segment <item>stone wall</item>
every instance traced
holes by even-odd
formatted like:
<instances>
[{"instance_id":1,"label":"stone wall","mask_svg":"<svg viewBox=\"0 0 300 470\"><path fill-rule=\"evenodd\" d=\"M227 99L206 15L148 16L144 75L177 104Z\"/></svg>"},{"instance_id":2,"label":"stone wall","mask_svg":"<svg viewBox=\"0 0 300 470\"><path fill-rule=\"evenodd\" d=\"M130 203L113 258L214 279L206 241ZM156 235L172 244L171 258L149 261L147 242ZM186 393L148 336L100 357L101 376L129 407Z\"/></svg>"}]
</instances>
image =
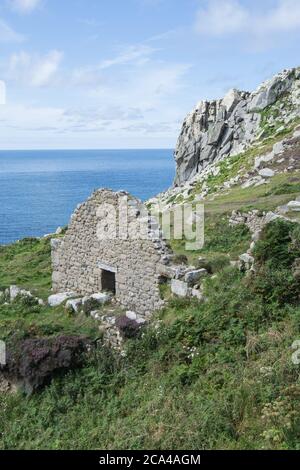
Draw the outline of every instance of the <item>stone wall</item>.
<instances>
[{"instance_id":1,"label":"stone wall","mask_svg":"<svg viewBox=\"0 0 300 470\"><path fill-rule=\"evenodd\" d=\"M103 269L115 273L115 279L116 299L121 305L134 311L146 318L150 316L153 311L161 307L163 303L160 297L159 285L160 281L160 272L164 257L170 253L160 233L153 224L148 226L148 238L144 239L134 238L145 218L145 210L140 201L123 192L115 193L106 189L96 191L87 201L78 207L72 217L67 231L64 238L52 240L53 292L73 291L81 295L91 294L103 290L102 281ZM125 236L116 229L109 207L114 207L118 215L120 199L128 198L128 234ZM99 236L104 230L106 235L102 240Z\"/></svg>"},{"instance_id":2,"label":"stone wall","mask_svg":"<svg viewBox=\"0 0 300 470\"><path fill-rule=\"evenodd\" d=\"M234 210L231 215L228 223L232 226L241 224L245 224L247 226L253 237L253 240L256 241L259 239L259 235L265 225L279 218L284 219L286 218L281 215L271 211L267 212L263 212L258 210L252 210L246 213L242 213Z\"/></svg>"}]
</instances>

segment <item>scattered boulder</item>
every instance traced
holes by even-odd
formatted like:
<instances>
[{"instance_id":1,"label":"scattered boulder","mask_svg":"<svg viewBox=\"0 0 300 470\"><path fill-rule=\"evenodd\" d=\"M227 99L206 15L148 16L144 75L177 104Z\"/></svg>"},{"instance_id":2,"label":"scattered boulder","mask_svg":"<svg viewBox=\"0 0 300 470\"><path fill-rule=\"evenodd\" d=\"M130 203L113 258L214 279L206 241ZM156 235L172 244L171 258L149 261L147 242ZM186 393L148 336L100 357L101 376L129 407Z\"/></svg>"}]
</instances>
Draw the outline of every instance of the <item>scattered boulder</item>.
<instances>
[{"instance_id":1,"label":"scattered boulder","mask_svg":"<svg viewBox=\"0 0 300 470\"><path fill-rule=\"evenodd\" d=\"M275 174L275 173L272 169L268 168L264 168L258 171L258 172L261 177L265 178L269 178L274 176Z\"/></svg>"},{"instance_id":2,"label":"scattered boulder","mask_svg":"<svg viewBox=\"0 0 300 470\"><path fill-rule=\"evenodd\" d=\"M112 293L96 293L89 296L87 296L83 297L82 302L82 309L84 313L88 314L92 311L106 304L111 301L112 297Z\"/></svg>"},{"instance_id":3,"label":"scattered boulder","mask_svg":"<svg viewBox=\"0 0 300 470\"><path fill-rule=\"evenodd\" d=\"M137 320L137 314L135 312L131 311L127 311L126 313L126 317L130 319L131 320Z\"/></svg>"},{"instance_id":4,"label":"scattered boulder","mask_svg":"<svg viewBox=\"0 0 300 470\"><path fill-rule=\"evenodd\" d=\"M172 279L171 284L171 289L172 293L180 297L187 297L189 293L189 287L187 283L183 281L176 279Z\"/></svg>"},{"instance_id":5,"label":"scattered boulder","mask_svg":"<svg viewBox=\"0 0 300 470\"><path fill-rule=\"evenodd\" d=\"M14 285L11 285L9 289L10 295L10 300L13 301L19 296L17 295L20 295L21 290L18 286Z\"/></svg>"},{"instance_id":6,"label":"scattered boulder","mask_svg":"<svg viewBox=\"0 0 300 470\"><path fill-rule=\"evenodd\" d=\"M66 303L65 308L67 312L72 313L77 313L79 312L82 305L82 299L80 298L76 298L78 299L69 299Z\"/></svg>"},{"instance_id":7,"label":"scattered boulder","mask_svg":"<svg viewBox=\"0 0 300 470\"><path fill-rule=\"evenodd\" d=\"M239 256L240 264L240 269L244 271L250 271L253 266L254 262L254 258L249 253L245 253Z\"/></svg>"},{"instance_id":8,"label":"scattered boulder","mask_svg":"<svg viewBox=\"0 0 300 470\"><path fill-rule=\"evenodd\" d=\"M32 298L33 296L31 293L31 292L25 290L15 285L11 285L9 289L10 300L11 302L15 300L18 296L23 297L28 297ZM39 300L38 298L37 300Z\"/></svg>"},{"instance_id":9,"label":"scattered boulder","mask_svg":"<svg viewBox=\"0 0 300 470\"><path fill-rule=\"evenodd\" d=\"M136 313L132 311L127 311L125 315L126 315L126 317L132 320L135 320L138 324L142 324L146 323L146 320L142 317Z\"/></svg>"},{"instance_id":10,"label":"scattered boulder","mask_svg":"<svg viewBox=\"0 0 300 470\"><path fill-rule=\"evenodd\" d=\"M164 283L164 278L169 279L183 279L187 271L190 269L185 265L178 265L173 265L167 266L163 265L159 265L158 268L159 273L162 277L161 282Z\"/></svg>"},{"instance_id":11,"label":"scattered boulder","mask_svg":"<svg viewBox=\"0 0 300 470\"><path fill-rule=\"evenodd\" d=\"M73 297L76 297L76 293L72 292L66 292L62 293L59 293L51 295L48 299L48 303L50 307L56 307L60 305L66 301L67 300Z\"/></svg>"},{"instance_id":12,"label":"scattered boulder","mask_svg":"<svg viewBox=\"0 0 300 470\"><path fill-rule=\"evenodd\" d=\"M11 285L7 291L6 290L5 295L10 302L14 302L18 297L29 300L32 305L38 305L42 306L44 305L44 301L43 300L33 296L31 292L21 288L15 285Z\"/></svg>"},{"instance_id":13,"label":"scattered boulder","mask_svg":"<svg viewBox=\"0 0 300 470\"><path fill-rule=\"evenodd\" d=\"M287 205L288 209L291 211L299 212L300 210L300 201L290 201Z\"/></svg>"},{"instance_id":14,"label":"scattered boulder","mask_svg":"<svg viewBox=\"0 0 300 470\"><path fill-rule=\"evenodd\" d=\"M193 288L191 293L192 297L194 297L198 299L200 301L204 301L204 296L201 290L199 289Z\"/></svg>"},{"instance_id":15,"label":"scattered boulder","mask_svg":"<svg viewBox=\"0 0 300 470\"><path fill-rule=\"evenodd\" d=\"M187 284L190 287L194 285L202 278L206 277L208 274L207 270L205 268L201 268L201 269L189 271L189 272L185 274L184 280Z\"/></svg>"},{"instance_id":16,"label":"scattered boulder","mask_svg":"<svg viewBox=\"0 0 300 470\"><path fill-rule=\"evenodd\" d=\"M261 166L262 163L266 163L272 161L275 155L276 154L272 151L266 155L260 156L255 158L255 163L254 168L257 169Z\"/></svg>"},{"instance_id":17,"label":"scattered boulder","mask_svg":"<svg viewBox=\"0 0 300 470\"><path fill-rule=\"evenodd\" d=\"M241 186L244 189L246 189L253 186L259 186L266 183L265 179L260 175L246 180Z\"/></svg>"},{"instance_id":18,"label":"scattered boulder","mask_svg":"<svg viewBox=\"0 0 300 470\"><path fill-rule=\"evenodd\" d=\"M241 255L240 254L239 258L242 262L246 263L250 263L249 264L254 262L254 258L250 255L247 253L245 253Z\"/></svg>"}]
</instances>

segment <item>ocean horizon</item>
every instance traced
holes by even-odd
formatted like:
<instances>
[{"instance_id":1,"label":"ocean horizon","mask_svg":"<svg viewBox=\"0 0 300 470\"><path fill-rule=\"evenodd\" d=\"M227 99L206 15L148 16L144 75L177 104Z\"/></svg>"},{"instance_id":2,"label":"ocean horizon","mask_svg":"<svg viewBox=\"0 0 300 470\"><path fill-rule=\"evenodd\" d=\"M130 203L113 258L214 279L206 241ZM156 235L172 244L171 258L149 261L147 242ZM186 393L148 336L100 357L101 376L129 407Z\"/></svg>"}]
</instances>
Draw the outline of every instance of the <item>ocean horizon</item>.
<instances>
[{"instance_id":1,"label":"ocean horizon","mask_svg":"<svg viewBox=\"0 0 300 470\"><path fill-rule=\"evenodd\" d=\"M26 237L39 237L49 233L53 233L58 227L67 225L73 212L78 204L86 200L94 190L103 187L115 190L125 190L144 201L167 189L172 183L175 173L175 165L173 157L173 149L127 149L119 150L104 149L100 150L0 150L0 245L8 244Z\"/></svg>"}]
</instances>

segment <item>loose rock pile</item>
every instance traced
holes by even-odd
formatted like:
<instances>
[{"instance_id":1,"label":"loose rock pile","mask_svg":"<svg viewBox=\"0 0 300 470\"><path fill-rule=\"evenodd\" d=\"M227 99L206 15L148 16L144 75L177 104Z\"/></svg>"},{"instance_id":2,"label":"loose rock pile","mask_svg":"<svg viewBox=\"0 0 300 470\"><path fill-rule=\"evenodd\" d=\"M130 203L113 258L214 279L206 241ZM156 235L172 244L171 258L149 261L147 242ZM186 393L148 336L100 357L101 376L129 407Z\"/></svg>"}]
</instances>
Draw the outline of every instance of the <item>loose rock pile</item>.
<instances>
[{"instance_id":1,"label":"loose rock pile","mask_svg":"<svg viewBox=\"0 0 300 470\"><path fill-rule=\"evenodd\" d=\"M131 337L127 330L131 330L135 333L131 336L138 333L140 329L146 322L143 317L132 311L128 311L123 314L116 314L116 302L112 294L108 292L95 293L89 296L79 297L75 292L65 292L52 295L48 298L48 306L55 307L63 304L66 313L78 315L81 314L90 315L93 319L99 323L99 330L103 336L103 340L104 344L123 354L124 352L124 339ZM109 313L106 308L109 304L111 307Z\"/></svg>"},{"instance_id":2,"label":"loose rock pile","mask_svg":"<svg viewBox=\"0 0 300 470\"><path fill-rule=\"evenodd\" d=\"M254 259L252 255L254 249L257 241L260 239L263 228L268 224L277 219L290 220L290 219L276 212L268 211L270 212L265 212L257 210L253 210L246 213L242 213L238 211L233 211L231 215L229 220L229 224L233 226L234 225L245 224L249 229L252 235L252 241L248 251L239 256L239 261L238 265L241 270L248 271L254 270ZM289 208L295 207L294 204L296 204L296 211L298 210L298 206L297 201L292 201L286 205L291 207ZM296 273L300 272L300 263L296 262L294 269ZM281 209L282 208L278 208L277 211Z\"/></svg>"},{"instance_id":3,"label":"loose rock pile","mask_svg":"<svg viewBox=\"0 0 300 470\"><path fill-rule=\"evenodd\" d=\"M43 300L39 298L34 296L31 292L21 288L15 285L11 285L11 286L3 291L0 291L0 301L7 303L7 304L13 302L17 299L20 298L32 302L32 304L36 304L42 306L45 304Z\"/></svg>"},{"instance_id":4,"label":"loose rock pile","mask_svg":"<svg viewBox=\"0 0 300 470\"><path fill-rule=\"evenodd\" d=\"M208 276L208 271L204 267L200 267L196 269L194 266L188 266L184 264L178 265L172 263L172 258L168 258L165 265L160 266L159 271L162 277L168 281L166 282L170 282L171 292L175 295L179 297L195 297L199 300L203 301L203 295L201 289L201 281ZM199 258L199 264L202 260L203 263L203 258Z\"/></svg>"}]
</instances>

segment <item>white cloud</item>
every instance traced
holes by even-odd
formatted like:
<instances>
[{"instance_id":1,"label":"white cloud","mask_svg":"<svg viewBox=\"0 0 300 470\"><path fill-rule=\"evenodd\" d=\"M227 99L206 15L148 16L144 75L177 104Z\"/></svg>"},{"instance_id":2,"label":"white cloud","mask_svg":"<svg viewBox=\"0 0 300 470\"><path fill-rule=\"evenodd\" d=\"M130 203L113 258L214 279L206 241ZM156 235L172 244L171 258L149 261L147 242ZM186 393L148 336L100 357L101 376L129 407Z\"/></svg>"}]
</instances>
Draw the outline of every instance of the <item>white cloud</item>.
<instances>
[{"instance_id":1,"label":"white cloud","mask_svg":"<svg viewBox=\"0 0 300 470\"><path fill-rule=\"evenodd\" d=\"M277 8L270 12L270 14L263 18L260 18L260 28L266 28L266 30L277 32L283 32L287 31L296 30L300 28L300 4L299 0L281 0Z\"/></svg>"},{"instance_id":2,"label":"white cloud","mask_svg":"<svg viewBox=\"0 0 300 470\"><path fill-rule=\"evenodd\" d=\"M0 115L3 128L6 125L21 129L37 129L41 127L47 127L57 125L63 118L64 110L59 108L26 106L22 104L14 105L7 104L7 105L0 108Z\"/></svg>"},{"instance_id":3,"label":"white cloud","mask_svg":"<svg viewBox=\"0 0 300 470\"><path fill-rule=\"evenodd\" d=\"M0 80L0 105L5 105L6 103L6 85L4 81Z\"/></svg>"},{"instance_id":4,"label":"white cloud","mask_svg":"<svg viewBox=\"0 0 300 470\"><path fill-rule=\"evenodd\" d=\"M134 45L126 47L120 54L115 57L111 59L104 60L100 65L100 69L104 69L109 68L116 65L123 65L131 63L136 64L143 63L148 60L150 55L154 53L156 49L146 45L140 44L142 45Z\"/></svg>"},{"instance_id":5,"label":"white cloud","mask_svg":"<svg viewBox=\"0 0 300 470\"><path fill-rule=\"evenodd\" d=\"M40 5L41 1L42 0L9 0L9 3L12 9L20 13L30 13L34 10Z\"/></svg>"},{"instance_id":6,"label":"white cloud","mask_svg":"<svg viewBox=\"0 0 300 470\"><path fill-rule=\"evenodd\" d=\"M125 110L120 108L100 109L98 107L67 109L55 107L41 107L20 104L16 105L8 104L0 108L0 134L1 148L11 149L16 148L22 149L27 148L100 148L111 148L140 147L145 145L145 138L148 146L154 148L165 146L171 146L174 142L179 131L180 123L174 116L174 110L170 109L155 118L143 120L139 110L134 108Z\"/></svg>"},{"instance_id":7,"label":"white cloud","mask_svg":"<svg viewBox=\"0 0 300 470\"><path fill-rule=\"evenodd\" d=\"M51 84L56 79L58 70L64 54L60 51L54 50L43 56L33 56L23 51L12 55L9 62L8 73L8 79L21 82L32 87L43 87Z\"/></svg>"},{"instance_id":8,"label":"white cloud","mask_svg":"<svg viewBox=\"0 0 300 470\"><path fill-rule=\"evenodd\" d=\"M82 85L87 86L96 85L100 83L104 80L104 72L111 68L119 66L120 67L127 65L127 66L138 67L145 65L150 60L150 56L157 50L147 45L141 44L133 45L122 48L121 52L112 58L103 60L98 64L94 66L77 68L72 73L71 82L76 85Z\"/></svg>"},{"instance_id":9,"label":"white cloud","mask_svg":"<svg viewBox=\"0 0 300 470\"><path fill-rule=\"evenodd\" d=\"M48 85L54 77L63 58L63 52L54 50L52 51L35 65L32 75L32 85L38 87Z\"/></svg>"},{"instance_id":10,"label":"white cloud","mask_svg":"<svg viewBox=\"0 0 300 470\"><path fill-rule=\"evenodd\" d=\"M182 109L173 103L173 96L181 91L184 85L184 77L190 66L183 64L170 64L153 60L142 65L136 65L116 74L109 67L102 70L101 82L81 89L73 88L77 98L73 107L65 106L61 108L8 104L0 110L0 139L2 148L11 148L19 141L22 148L46 148L55 147L72 148L77 146L83 148L116 147L137 147L141 146L158 147L171 146L176 140L182 118ZM24 52L11 57L11 73L23 74L27 75L35 62L30 55ZM60 86L67 86L68 76L60 77Z\"/></svg>"},{"instance_id":11,"label":"white cloud","mask_svg":"<svg viewBox=\"0 0 300 470\"><path fill-rule=\"evenodd\" d=\"M267 34L295 31L299 30L300 26L300 0L277 0L275 6L263 10L255 11L255 4L248 7L241 4L240 0L208 0L205 7L201 7L197 12L196 27L197 32L201 34L213 36L220 36L228 34L245 33L256 36L263 36Z\"/></svg>"},{"instance_id":12,"label":"white cloud","mask_svg":"<svg viewBox=\"0 0 300 470\"><path fill-rule=\"evenodd\" d=\"M161 62L150 62L141 67L137 67L130 71L126 70L125 74L118 74L114 80L108 80L103 76L100 84L89 92L91 96L108 106L120 106L125 109L129 107L136 106L144 112L148 110L164 108L163 104L173 95L177 93L183 86L183 80L190 67L188 64L168 64Z\"/></svg>"},{"instance_id":13,"label":"white cloud","mask_svg":"<svg viewBox=\"0 0 300 470\"><path fill-rule=\"evenodd\" d=\"M22 35L13 30L4 20L0 19L0 42L6 43L13 42L21 42L25 40L25 37Z\"/></svg>"},{"instance_id":14,"label":"white cloud","mask_svg":"<svg viewBox=\"0 0 300 470\"><path fill-rule=\"evenodd\" d=\"M248 12L245 8L241 6L237 0L210 0L208 3L206 8L201 8L197 14L197 22L196 27L198 32L202 34L215 35L220 35L240 32L246 26L248 18Z\"/></svg>"},{"instance_id":15,"label":"white cloud","mask_svg":"<svg viewBox=\"0 0 300 470\"><path fill-rule=\"evenodd\" d=\"M42 56L23 51L12 55L8 63L2 64L1 73L8 83L13 81L29 87L36 87L59 84L58 92L62 96L63 108L46 108L29 105L16 106L11 103L0 114L0 138L2 147L15 145L9 141L12 135L18 136L13 141L21 142L23 147L39 146L44 147L90 147L94 148L116 146L116 142L122 147L136 147L140 146L161 147L171 145L175 142L182 118L182 109L178 101L185 84L186 75L190 68L189 64L164 62L154 55L157 50L144 43L122 47L116 55L100 60L97 64L70 70L59 70L63 54L59 51L52 51ZM64 90L68 90L67 103L64 99Z\"/></svg>"}]
</instances>

